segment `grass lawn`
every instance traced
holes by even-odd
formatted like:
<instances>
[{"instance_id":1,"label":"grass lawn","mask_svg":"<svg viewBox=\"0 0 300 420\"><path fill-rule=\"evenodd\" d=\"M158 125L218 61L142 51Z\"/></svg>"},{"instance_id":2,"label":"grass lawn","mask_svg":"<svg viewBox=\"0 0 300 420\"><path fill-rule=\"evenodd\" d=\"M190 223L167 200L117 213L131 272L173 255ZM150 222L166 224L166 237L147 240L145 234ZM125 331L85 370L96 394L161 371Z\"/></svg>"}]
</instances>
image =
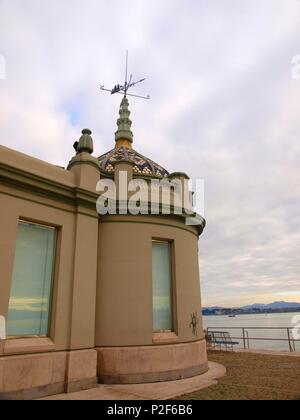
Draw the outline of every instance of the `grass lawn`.
<instances>
[{"instance_id":1,"label":"grass lawn","mask_svg":"<svg viewBox=\"0 0 300 420\"><path fill-rule=\"evenodd\" d=\"M218 381L218 385L183 396L177 399L184 400L300 400L300 357L280 356L267 355L247 353L215 352L209 352L208 355L210 361L216 362L224 365L227 369L227 375Z\"/></svg>"}]
</instances>

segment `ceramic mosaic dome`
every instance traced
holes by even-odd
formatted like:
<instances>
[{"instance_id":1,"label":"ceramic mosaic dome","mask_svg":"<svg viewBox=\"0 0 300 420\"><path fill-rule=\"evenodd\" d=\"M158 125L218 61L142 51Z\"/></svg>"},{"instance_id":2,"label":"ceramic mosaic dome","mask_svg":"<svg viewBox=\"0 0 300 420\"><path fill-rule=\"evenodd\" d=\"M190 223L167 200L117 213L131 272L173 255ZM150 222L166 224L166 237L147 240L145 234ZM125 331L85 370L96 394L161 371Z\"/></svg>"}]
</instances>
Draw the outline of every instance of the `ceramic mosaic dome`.
<instances>
[{"instance_id":1,"label":"ceramic mosaic dome","mask_svg":"<svg viewBox=\"0 0 300 420\"><path fill-rule=\"evenodd\" d=\"M99 163L101 170L105 173L111 174L114 173L114 164L118 161L129 161L133 163L133 173L137 175L143 175L161 178L167 177L169 176L169 172L161 166L150 159L142 155L132 148L133 136L131 129L132 122L129 118L130 112L128 108L129 104L127 98L124 97L121 104L119 113L120 117L117 122L118 128L117 132L115 134L115 138L116 144L115 148L104 154L98 158Z\"/></svg>"},{"instance_id":2,"label":"ceramic mosaic dome","mask_svg":"<svg viewBox=\"0 0 300 420\"><path fill-rule=\"evenodd\" d=\"M133 149L122 146L124 147L117 148L117 147L101 156L98 158L101 170L104 172L113 173L114 171L114 163L117 161L124 160L133 162L133 172L136 174L153 176L162 178L169 176L168 171L150 159L143 156Z\"/></svg>"}]
</instances>

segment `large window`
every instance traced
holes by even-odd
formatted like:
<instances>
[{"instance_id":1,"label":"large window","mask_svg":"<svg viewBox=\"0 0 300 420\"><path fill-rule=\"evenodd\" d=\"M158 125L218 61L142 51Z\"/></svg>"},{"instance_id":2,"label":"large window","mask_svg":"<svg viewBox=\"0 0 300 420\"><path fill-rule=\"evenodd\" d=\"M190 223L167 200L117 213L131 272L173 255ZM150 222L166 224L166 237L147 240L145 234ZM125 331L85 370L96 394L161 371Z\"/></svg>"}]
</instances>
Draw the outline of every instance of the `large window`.
<instances>
[{"instance_id":1,"label":"large window","mask_svg":"<svg viewBox=\"0 0 300 420\"><path fill-rule=\"evenodd\" d=\"M171 266L171 244L168 242L153 241L152 246L152 266L153 288L153 308L154 328L154 332L167 331L173 331L172 301L172 284L171 277L172 279Z\"/></svg>"},{"instance_id":2,"label":"large window","mask_svg":"<svg viewBox=\"0 0 300 420\"><path fill-rule=\"evenodd\" d=\"M19 222L11 292L7 324L7 336L44 336L48 335L48 331L51 297L53 272L56 238L56 229L26 222L21 221Z\"/></svg>"}]
</instances>

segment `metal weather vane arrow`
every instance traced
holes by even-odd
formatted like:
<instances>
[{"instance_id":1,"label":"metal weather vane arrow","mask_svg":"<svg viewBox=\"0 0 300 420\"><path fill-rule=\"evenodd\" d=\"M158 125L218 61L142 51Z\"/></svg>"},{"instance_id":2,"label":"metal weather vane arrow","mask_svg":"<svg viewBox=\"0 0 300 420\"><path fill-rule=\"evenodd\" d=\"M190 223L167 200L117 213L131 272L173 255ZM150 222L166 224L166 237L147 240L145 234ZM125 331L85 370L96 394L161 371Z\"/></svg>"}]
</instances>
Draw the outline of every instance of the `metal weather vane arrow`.
<instances>
[{"instance_id":1,"label":"metal weather vane arrow","mask_svg":"<svg viewBox=\"0 0 300 420\"><path fill-rule=\"evenodd\" d=\"M115 85L113 89L106 89L104 85L100 85L100 89L103 91L106 91L111 93L111 95L116 94L121 94L125 96L130 96L149 100L151 96L147 95L148 96L142 96L128 93L128 90L136 85L141 83L147 79L145 78L141 79L137 81L132 82L132 75L130 75L129 81L128 78L128 52L127 50L126 57L126 66L125 81L123 85L119 84Z\"/></svg>"}]
</instances>

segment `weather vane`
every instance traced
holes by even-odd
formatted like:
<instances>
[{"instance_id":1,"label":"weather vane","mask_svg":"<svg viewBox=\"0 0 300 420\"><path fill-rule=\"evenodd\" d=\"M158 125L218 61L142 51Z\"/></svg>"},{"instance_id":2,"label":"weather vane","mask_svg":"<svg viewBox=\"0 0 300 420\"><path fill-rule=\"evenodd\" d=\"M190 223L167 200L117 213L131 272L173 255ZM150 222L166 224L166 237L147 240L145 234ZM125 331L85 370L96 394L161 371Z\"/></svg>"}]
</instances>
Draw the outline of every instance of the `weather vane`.
<instances>
[{"instance_id":1,"label":"weather vane","mask_svg":"<svg viewBox=\"0 0 300 420\"><path fill-rule=\"evenodd\" d=\"M132 76L131 74L128 81L128 52L127 50L126 57L126 64L125 81L123 85L119 84L115 85L113 89L106 89L103 84L100 87L101 90L106 91L111 93L111 95L116 94L116 93L121 94L125 96L131 96L144 99L150 99L149 95L146 96L142 96L128 93L128 90L138 84L141 83L146 80L146 78L133 82L132 80Z\"/></svg>"}]
</instances>

